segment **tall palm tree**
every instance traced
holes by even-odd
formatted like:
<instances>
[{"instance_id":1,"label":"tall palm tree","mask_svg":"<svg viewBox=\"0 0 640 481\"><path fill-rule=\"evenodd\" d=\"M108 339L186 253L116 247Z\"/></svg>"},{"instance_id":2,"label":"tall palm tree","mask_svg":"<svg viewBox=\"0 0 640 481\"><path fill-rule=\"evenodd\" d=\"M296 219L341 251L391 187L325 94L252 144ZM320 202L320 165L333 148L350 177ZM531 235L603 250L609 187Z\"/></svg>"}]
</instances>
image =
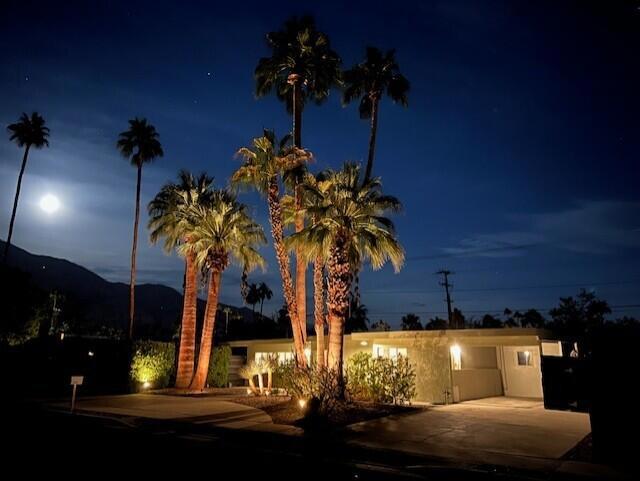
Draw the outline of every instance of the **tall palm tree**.
<instances>
[{"instance_id":1,"label":"tall palm tree","mask_svg":"<svg viewBox=\"0 0 640 481\"><path fill-rule=\"evenodd\" d=\"M299 321L295 290L293 285L288 256L284 242L284 230L279 179L285 171L292 169L308 161L311 157L311 153L305 150L290 146L290 136L286 136L278 142L273 131L265 130L263 136L253 139L252 146L239 149L237 155L243 158L243 164L233 175L231 180L233 185L240 186L248 186L255 189L267 198L271 231L283 286L283 293L291 321L296 358L299 365L305 365L303 323Z\"/></svg>"},{"instance_id":2,"label":"tall palm tree","mask_svg":"<svg viewBox=\"0 0 640 481\"><path fill-rule=\"evenodd\" d=\"M260 316L263 317L263 305L265 300L269 300L272 298L273 294L272 290L268 286L265 282L261 282L258 287L258 291L260 300Z\"/></svg>"},{"instance_id":3,"label":"tall palm tree","mask_svg":"<svg viewBox=\"0 0 640 481\"><path fill-rule=\"evenodd\" d=\"M3 257L3 263L7 261L9 252L17 209L21 187L22 180L25 170L29 153L31 147L38 149L49 146L48 138L49 136L49 128L45 126L45 119L36 112L33 112L30 117L25 113L22 114L18 122L8 125L7 129L10 134L10 140L16 143L19 147L24 148L23 160L19 174L7 239L5 245Z\"/></svg>"},{"instance_id":4,"label":"tall palm tree","mask_svg":"<svg viewBox=\"0 0 640 481\"><path fill-rule=\"evenodd\" d=\"M202 390L205 386L208 374L215 326L215 322L222 274L233 260L248 272L256 267L265 267L265 261L257 251L257 246L267 243L262 227L251 218L245 205L238 202L233 194L225 190L216 190L207 206L196 205L191 208L194 222L186 243L178 248L184 252L196 251L196 264L209 273L207 301L204 317L198 360L194 376L189 387L192 390Z\"/></svg>"},{"instance_id":5,"label":"tall palm tree","mask_svg":"<svg viewBox=\"0 0 640 481\"><path fill-rule=\"evenodd\" d=\"M340 73L341 59L331 47L329 37L318 29L312 16L294 17L286 21L280 30L268 33L266 39L272 56L261 58L255 70L256 96L261 97L275 91L278 99L286 103L287 112L293 115L293 138L294 146L302 148L302 113L305 103L310 100L319 105L326 100L331 89L340 83ZM306 337L306 265L300 252L296 252L296 300L298 311L298 318ZM297 233L304 228L304 217L300 214L296 218L295 229ZM299 197L299 183L295 188L297 210L301 210L301 201Z\"/></svg>"},{"instance_id":6,"label":"tall palm tree","mask_svg":"<svg viewBox=\"0 0 640 481\"><path fill-rule=\"evenodd\" d=\"M136 198L132 248L131 261L130 290L129 315L129 338L133 338L133 330L135 310L135 291L136 269L137 242L140 206L140 196L142 168L145 163L149 163L158 157L162 157L164 153L159 140L159 135L154 126L148 123L146 119L140 119L136 118L129 120L129 129L119 134L119 138L117 142L117 147L122 156L130 160L131 164L137 168Z\"/></svg>"},{"instance_id":7,"label":"tall palm tree","mask_svg":"<svg viewBox=\"0 0 640 481\"><path fill-rule=\"evenodd\" d=\"M339 380L342 384L344 327L349 307L349 294L354 271L360 268L365 261L369 261L374 269L379 269L389 260L397 273L404 263L404 252L398 241L393 224L384 214L398 211L402 207L396 198L382 194L380 180L375 178L361 184L359 166L346 162L341 171L328 170L320 175L319 187L307 186L308 194L318 198L316 205L307 209L311 223L304 230L291 236L289 242L292 247L301 247L308 260L319 256L327 260L328 280L328 291L327 300L329 327L329 341L328 368L337 371Z\"/></svg>"},{"instance_id":8,"label":"tall palm tree","mask_svg":"<svg viewBox=\"0 0 640 481\"><path fill-rule=\"evenodd\" d=\"M321 255L317 255L313 262L314 309L314 328L316 335L316 366L322 369L325 365L325 334L326 316L325 312L326 286L325 266L326 260ZM291 196L284 196L281 203L283 208L284 214L285 224L289 225L294 223L297 215L295 201ZM302 200L302 213L306 215L308 208L317 207L317 203L323 197L316 195L308 195L309 189L303 187L298 198ZM322 195L329 185L327 182L319 183L320 176L314 176L305 171L304 183L311 186L311 191L319 190Z\"/></svg>"},{"instance_id":9,"label":"tall palm tree","mask_svg":"<svg viewBox=\"0 0 640 481\"><path fill-rule=\"evenodd\" d=\"M385 92L394 103L398 103L405 107L408 105L408 94L410 87L410 83L400 72L395 56L395 50L389 50L385 53L374 47L367 47L365 60L343 73L345 88L343 94L343 104L347 104L356 99L360 100L359 108L360 118L365 119L370 119L370 133L368 155L364 181L366 182L371 178L373 165L378 119L380 99Z\"/></svg>"},{"instance_id":10,"label":"tall palm tree","mask_svg":"<svg viewBox=\"0 0 640 481\"><path fill-rule=\"evenodd\" d=\"M179 245L187 243L189 239L189 232L193 227L193 219L191 215L191 207L197 205L207 205L212 192L213 178L203 173L197 177L183 169L178 175L177 183L170 182L164 185L153 200L148 204L150 239L152 244L156 244L162 237L164 250L169 253L173 252ZM177 371L175 388L184 389L188 387L193 377L195 356L197 293L198 286L197 281L198 272L196 264L196 253L193 249L183 251L185 262L185 273L183 303Z\"/></svg>"}]
</instances>

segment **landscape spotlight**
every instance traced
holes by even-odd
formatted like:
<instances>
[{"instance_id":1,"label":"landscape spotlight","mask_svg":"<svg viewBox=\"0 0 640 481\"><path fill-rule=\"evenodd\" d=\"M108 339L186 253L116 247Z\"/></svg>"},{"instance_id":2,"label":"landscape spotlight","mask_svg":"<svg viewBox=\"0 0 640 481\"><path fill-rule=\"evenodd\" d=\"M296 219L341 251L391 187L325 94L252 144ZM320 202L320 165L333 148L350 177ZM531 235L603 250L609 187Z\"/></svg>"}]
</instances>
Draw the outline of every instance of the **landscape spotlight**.
<instances>
[{"instance_id":1,"label":"landscape spotlight","mask_svg":"<svg viewBox=\"0 0 640 481\"><path fill-rule=\"evenodd\" d=\"M307 401L304 399L300 399L298 400L298 404L300 408L300 409L304 409L306 407Z\"/></svg>"},{"instance_id":2,"label":"landscape spotlight","mask_svg":"<svg viewBox=\"0 0 640 481\"><path fill-rule=\"evenodd\" d=\"M144 389L148 389L151 385L152 384L148 381L144 381L143 383L143 387Z\"/></svg>"}]
</instances>

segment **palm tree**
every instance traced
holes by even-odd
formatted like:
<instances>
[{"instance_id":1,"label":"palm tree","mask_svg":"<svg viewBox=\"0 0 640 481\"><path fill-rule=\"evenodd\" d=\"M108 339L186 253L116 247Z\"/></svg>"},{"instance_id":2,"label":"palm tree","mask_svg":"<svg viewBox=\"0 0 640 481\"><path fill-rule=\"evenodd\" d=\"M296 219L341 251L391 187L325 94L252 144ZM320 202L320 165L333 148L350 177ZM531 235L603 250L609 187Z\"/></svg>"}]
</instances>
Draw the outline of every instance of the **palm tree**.
<instances>
[{"instance_id":1,"label":"palm tree","mask_svg":"<svg viewBox=\"0 0 640 481\"><path fill-rule=\"evenodd\" d=\"M308 161L312 157L309 151L290 146L290 136L286 136L278 142L273 131L265 130L262 137L253 139L252 146L239 149L237 155L243 158L243 164L233 175L231 181L234 186L248 186L255 189L267 198L271 231L283 286L283 293L291 321L297 362L301 365L305 365L303 325L304 321L299 321L296 297L289 265L289 259L284 242L284 230L279 179L285 171L290 170Z\"/></svg>"},{"instance_id":2,"label":"palm tree","mask_svg":"<svg viewBox=\"0 0 640 481\"><path fill-rule=\"evenodd\" d=\"M278 99L286 103L287 112L293 115L293 138L294 146L301 148L302 111L306 102L311 99L318 105L326 100L331 89L340 83L340 71L341 59L331 47L328 35L318 30L312 16L294 17L286 21L279 31L271 32L266 35L267 44L271 50L271 56L261 58L255 70L256 96L261 97L275 91ZM298 318L306 340L306 265L300 252L296 252L296 300L298 311ZM295 222L295 232L300 232L304 227L304 217L299 213ZM296 210L301 211L301 203L299 191L299 183L294 188L296 199Z\"/></svg>"},{"instance_id":3,"label":"palm tree","mask_svg":"<svg viewBox=\"0 0 640 481\"><path fill-rule=\"evenodd\" d=\"M252 320L255 321L255 307L258 302L260 302L260 295L258 290L258 286L254 283L249 285L245 300L246 303L252 305Z\"/></svg>"},{"instance_id":4,"label":"palm tree","mask_svg":"<svg viewBox=\"0 0 640 481\"><path fill-rule=\"evenodd\" d=\"M325 310L326 288L325 264L326 260L319 254L313 261L314 310L314 328L316 335L316 367L323 368L325 364L325 333L326 317ZM296 212L296 200L290 196L284 196L281 203L284 213L285 224L289 225L295 222L298 212ZM300 192L298 199L302 199L303 216L309 208L314 206L319 200L319 196L306 195L307 189L303 188ZM304 183L309 184L315 189L321 189L321 194L328 187L328 183L318 183L318 177L305 172Z\"/></svg>"},{"instance_id":5,"label":"palm tree","mask_svg":"<svg viewBox=\"0 0 640 481\"><path fill-rule=\"evenodd\" d=\"M366 47L366 57L364 61L343 73L345 88L343 94L343 104L347 104L356 99L360 99L359 110L361 119L370 119L370 134L368 156L364 180L365 184L371 177L374 157L380 99L385 92L391 98L394 103L398 103L405 107L409 104L407 95L410 88L410 83L399 71L399 67L395 58L395 50L390 50L385 53L374 47Z\"/></svg>"},{"instance_id":6,"label":"palm tree","mask_svg":"<svg viewBox=\"0 0 640 481\"><path fill-rule=\"evenodd\" d=\"M266 283L263 282L262 281L258 287L258 291L260 302L260 312L261 318L263 315L263 306L265 299L269 300L272 298L273 294L272 290L268 287Z\"/></svg>"},{"instance_id":7,"label":"palm tree","mask_svg":"<svg viewBox=\"0 0 640 481\"><path fill-rule=\"evenodd\" d=\"M304 230L291 236L289 241L290 247L301 247L307 259L314 259L319 256L327 260L328 280L327 302L329 326L329 341L328 368L337 371L339 383L342 383L343 361L343 343L344 329L349 307L349 295L354 271L359 270L365 261L369 261L374 269L379 269L389 260L397 273L404 263L404 252L397 239L393 223L384 215L390 211L397 212L402 207L396 198L382 194L380 181L377 177L363 184L360 180L360 166L346 162L341 171L326 171L320 175L319 187L307 186L308 193L318 199L316 206L307 209L311 223Z\"/></svg>"},{"instance_id":8,"label":"palm tree","mask_svg":"<svg viewBox=\"0 0 640 481\"><path fill-rule=\"evenodd\" d=\"M265 261L256 249L261 244L267 244L263 229L251 218L245 205L238 202L233 194L225 190L218 190L213 193L208 206L196 205L190 208L194 221L188 236L188 241L178 248L184 253L194 251L196 255L196 265L209 272L207 300L201 336L199 354L195 374L188 389L200 391L204 389L208 374L219 294L222 273L233 260L248 272L256 267L265 267Z\"/></svg>"},{"instance_id":9,"label":"palm tree","mask_svg":"<svg viewBox=\"0 0 640 481\"><path fill-rule=\"evenodd\" d=\"M38 149L49 146L48 138L49 136L49 128L45 126L45 119L36 112L33 112L30 117L25 113L22 114L18 122L8 125L7 129L10 134L10 141L15 142L20 148L24 147L24 151L22 163L18 178L17 186L14 201L7 239L5 245L3 257L3 263L7 261L9 252L17 209L21 187L22 180L25 170L29 153L31 147Z\"/></svg>"},{"instance_id":10,"label":"palm tree","mask_svg":"<svg viewBox=\"0 0 640 481\"><path fill-rule=\"evenodd\" d=\"M131 164L137 168L136 199L131 262L129 317L129 338L133 338L133 330L135 307L135 287L137 242L139 218L142 168L145 163L149 163L158 157L162 157L164 153L159 140L159 135L154 126L148 123L146 119L136 119L129 120L129 129L119 134L117 146L123 157L130 159Z\"/></svg>"},{"instance_id":11,"label":"palm tree","mask_svg":"<svg viewBox=\"0 0 640 481\"><path fill-rule=\"evenodd\" d=\"M161 239L164 238L163 248L167 253L171 253L177 246L187 243L189 231L193 226L193 219L190 214L192 205L206 205L211 195L212 178L203 173L197 177L183 169L178 176L178 181L174 183L170 182L164 185L154 199L148 204L150 240L153 245ZM179 352L175 387L183 390L188 387L193 377L195 357L197 294L198 287L197 282L198 271L196 264L196 253L192 250L183 252L185 260L185 275L182 318L181 322Z\"/></svg>"}]
</instances>

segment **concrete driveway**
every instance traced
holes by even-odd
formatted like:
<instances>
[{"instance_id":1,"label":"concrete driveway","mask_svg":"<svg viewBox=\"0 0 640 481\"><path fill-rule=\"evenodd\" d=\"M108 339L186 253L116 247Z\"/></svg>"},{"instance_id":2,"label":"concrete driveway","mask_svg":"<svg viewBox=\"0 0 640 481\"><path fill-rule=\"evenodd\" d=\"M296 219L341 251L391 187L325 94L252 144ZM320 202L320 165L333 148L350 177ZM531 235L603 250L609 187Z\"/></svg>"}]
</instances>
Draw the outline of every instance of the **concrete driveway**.
<instances>
[{"instance_id":1,"label":"concrete driveway","mask_svg":"<svg viewBox=\"0 0 640 481\"><path fill-rule=\"evenodd\" d=\"M467 463L494 464L504 464L537 469L549 465L548 460L558 460L591 431L588 414L545 410L541 402L501 397L428 408L424 412L402 416L393 416L351 425L352 442L370 447L388 448L430 456L458 459Z\"/></svg>"},{"instance_id":2,"label":"concrete driveway","mask_svg":"<svg viewBox=\"0 0 640 481\"><path fill-rule=\"evenodd\" d=\"M249 406L223 400L216 397L197 397L175 396L152 394L131 394L125 395L103 396L79 399L76 405L76 412L80 414L110 416L132 419L136 418L162 420L172 420L203 425L209 425L235 429L249 429L278 432L285 432L294 427L274 425L272 418L263 411ZM59 409L68 409L68 403L53 405Z\"/></svg>"}]
</instances>

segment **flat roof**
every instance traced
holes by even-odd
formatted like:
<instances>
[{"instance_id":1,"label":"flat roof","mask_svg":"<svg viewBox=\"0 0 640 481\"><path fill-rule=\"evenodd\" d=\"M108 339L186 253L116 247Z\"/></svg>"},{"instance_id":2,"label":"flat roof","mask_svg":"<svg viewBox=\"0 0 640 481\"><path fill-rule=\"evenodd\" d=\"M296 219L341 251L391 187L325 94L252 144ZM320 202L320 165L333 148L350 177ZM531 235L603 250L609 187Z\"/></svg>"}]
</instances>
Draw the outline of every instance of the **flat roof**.
<instances>
[{"instance_id":1,"label":"flat roof","mask_svg":"<svg viewBox=\"0 0 640 481\"><path fill-rule=\"evenodd\" d=\"M550 336L550 332L544 329L528 328L502 328L490 329L459 329L437 330L395 331L376 331L356 332L349 334L345 334L345 340L374 340L395 339L432 338L443 337L453 338L504 337L536 337L539 339L548 339ZM257 343L264 344L293 343L293 338L278 338L274 339L255 339L228 341L226 344L233 347L242 347ZM308 336L308 340L315 339L315 336Z\"/></svg>"}]
</instances>

